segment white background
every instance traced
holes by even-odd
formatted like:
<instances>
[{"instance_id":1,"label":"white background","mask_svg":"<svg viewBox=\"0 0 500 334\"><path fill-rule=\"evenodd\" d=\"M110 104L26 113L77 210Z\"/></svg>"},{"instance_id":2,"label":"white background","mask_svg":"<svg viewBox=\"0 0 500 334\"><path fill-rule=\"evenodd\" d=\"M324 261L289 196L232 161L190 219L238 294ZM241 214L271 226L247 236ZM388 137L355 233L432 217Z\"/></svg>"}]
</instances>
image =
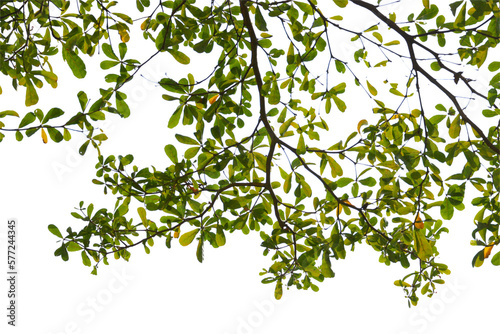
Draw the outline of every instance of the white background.
<instances>
[{"instance_id":1,"label":"white background","mask_svg":"<svg viewBox=\"0 0 500 334\"><path fill-rule=\"evenodd\" d=\"M274 286L261 284L260 270L269 265L269 258L263 257L258 235L227 234L227 246L217 249L206 247L204 264L197 263L194 246L182 248L176 242L170 251L158 241L148 256L139 248L133 249L130 263L110 260L110 266L100 265L98 277L90 274L91 269L82 265L78 251L71 254L67 263L53 255L57 239L47 229L48 224L56 224L62 231L67 225L78 231L82 224L69 214L81 199L98 207L113 207L114 199L110 196L104 196L100 187L92 184L91 180L95 175L95 152L90 148L83 159L76 153L83 139L75 133L71 142L43 144L37 132L33 137L19 143L9 134L0 145L0 243L2 266L6 274L6 219L15 218L18 222L18 310L17 327L7 326L7 280L2 278L0 286L1 333L84 334L149 332L154 333L181 333L233 334L299 332L352 333L380 332L398 334L492 331L498 314L496 301L500 298L498 270L486 261L484 267L473 269L470 264L477 247L469 246L474 210L460 212L446 225L451 231L440 240L440 260L450 266L452 274L444 278L447 282L431 300L422 295L418 306L409 308L400 288L392 283L406 272L398 265L386 266L378 262L378 255L365 245L360 246L343 261L332 262L336 277L319 284L320 292L285 290L281 301L273 300ZM166 142L175 143L166 126L170 113L158 97L162 90L152 83L174 67L159 61L144 72L146 78L138 79L128 91L133 113L129 119L110 118L103 128L111 139L102 146L104 155L134 153L136 163L142 166L155 165L160 169L170 163L162 150ZM44 88L39 107L45 110L53 106L68 105L67 113L76 112L76 91L96 88L95 82L78 80L60 73L59 89ZM0 109L23 110L24 87L16 93L8 86L10 81L0 78L4 92L0 97ZM64 73L65 63L55 70ZM89 79L94 74L89 66Z\"/></svg>"}]
</instances>

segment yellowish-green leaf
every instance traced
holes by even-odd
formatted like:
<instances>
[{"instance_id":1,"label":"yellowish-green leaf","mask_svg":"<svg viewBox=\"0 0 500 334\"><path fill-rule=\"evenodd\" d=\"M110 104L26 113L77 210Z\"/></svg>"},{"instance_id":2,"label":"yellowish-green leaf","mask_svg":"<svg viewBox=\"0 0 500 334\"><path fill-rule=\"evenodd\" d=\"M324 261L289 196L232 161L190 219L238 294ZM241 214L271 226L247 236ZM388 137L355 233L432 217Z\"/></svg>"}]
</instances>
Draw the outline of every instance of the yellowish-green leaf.
<instances>
[{"instance_id":1,"label":"yellowish-green leaf","mask_svg":"<svg viewBox=\"0 0 500 334\"><path fill-rule=\"evenodd\" d=\"M146 211L144 208L145 207L138 207L137 211L142 222L147 224Z\"/></svg>"},{"instance_id":2,"label":"yellowish-green leaf","mask_svg":"<svg viewBox=\"0 0 500 334\"><path fill-rule=\"evenodd\" d=\"M424 232L421 230L418 230L414 231L414 245L417 255L421 260L425 261L433 255L432 247L431 245L425 236Z\"/></svg>"},{"instance_id":3,"label":"yellowish-green leaf","mask_svg":"<svg viewBox=\"0 0 500 334\"><path fill-rule=\"evenodd\" d=\"M186 246L190 244L192 242L199 231L199 229L195 229L184 234L179 238L179 242L182 246Z\"/></svg>"},{"instance_id":4,"label":"yellowish-green leaf","mask_svg":"<svg viewBox=\"0 0 500 334\"><path fill-rule=\"evenodd\" d=\"M39 99L38 95L35 88L31 82L29 81L28 80L26 87L27 89L26 94L25 105L28 107L37 104Z\"/></svg>"},{"instance_id":5,"label":"yellowish-green leaf","mask_svg":"<svg viewBox=\"0 0 500 334\"><path fill-rule=\"evenodd\" d=\"M186 65L190 63L190 59L187 55L180 51L176 50L168 50L169 53L180 63Z\"/></svg>"},{"instance_id":6,"label":"yellowish-green leaf","mask_svg":"<svg viewBox=\"0 0 500 334\"><path fill-rule=\"evenodd\" d=\"M358 133L360 133L361 127L367 125L368 125L368 121L365 119L364 119L359 122L357 127Z\"/></svg>"},{"instance_id":7,"label":"yellowish-green leaf","mask_svg":"<svg viewBox=\"0 0 500 334\"><path fill-rule=\"evenodd\" d=\"M274 79L269 97L269 104L273 105L277 105L280 101L281 100L280 95L280 91L276 81Z\"/></svg>"},{"instance_id":8,"label":"yellowish-green leaf","mask_svg":"<svg viewBox=\"0 0 500 334\"><path fill-rule=\"evenodd\" d=\"M306 147L304 138L302 133L301 132L299 139L297 147L297 154L301 155L305 153L306 151Z\"/></svg>"},{"instance_id":9,"label":"yellowish-green leaf","mask_svg":"<svg viewBox=\"0 0 500 334\"><path fill-rule=\"evenodd\" d=\"M375 87L371 85L369 81L368 80L366 81L368 89L371 95L375 96L379 93L378 92Z\"/></svg>"},{"instance_id":10,"label":"yellowish-green leaf","mask_svg":"<svg viewBox=\"0 0 500 334\"><path fill-rule=\"evenodd\" d=\"M398 40L394 40L390 42L383 44L386 46L399 45L400 43L400 41Z\"/></svg>"},{"instance_id":11,"label":"yellowish-green leaf","mask_svg":"<svg viewBox=\"0 0 500 334\"><path fill-rule=\"evenodd\" d=\"M348 3L348 0L333 0L336 5L342 8L346 7Z\"/></svg>"},{"instance_id":12,"label":"yellowish-green leaf","mask_svg":"<svg viewBox=\"0 0 500 334\"><path fill-rule=\"evenodd\" d=\"M461 116L457 115L451 124L449 130L449 134L452 139L453 139L457 138L460 134L461 130L460 121L460 117Z\"/></svg>"}]
</instances>

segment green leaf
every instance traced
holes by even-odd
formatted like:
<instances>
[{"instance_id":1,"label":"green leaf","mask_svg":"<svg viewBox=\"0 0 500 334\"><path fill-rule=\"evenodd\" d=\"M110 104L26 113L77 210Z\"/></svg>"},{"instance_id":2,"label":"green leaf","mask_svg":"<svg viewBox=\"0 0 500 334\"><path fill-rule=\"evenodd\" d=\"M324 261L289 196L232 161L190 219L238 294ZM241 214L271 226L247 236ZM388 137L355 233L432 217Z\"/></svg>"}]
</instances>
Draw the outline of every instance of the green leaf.
<instances>
[{"instance_id":1,"label":"green leaf","mask_svg":"<svg viewBox=\"0 0 500 334\"><path fill-rule=\"evenodd\" d=\"M59 230L55 225L51 224L49 226L48 224L48 229L51 233L60 238L63 238L62 235Z\"/></svg>"},{"instance_id":2,"label":"green leaf","mask_svg":"<svg viewBox=\"0 0 500 334\"><path fill-rule=\"evenodd\" d=\"M285 193L289 193L289 192L291 189L291 185L292 177L293 173L290 173L286 178L283 187L283 189Z\"/></svg>"},{"instance_id":3,"label":"green leaf","mask_svg":"<svg viewBox=\"0 0 500 334\"><path fill-rule=\"evenodd\" d=\"M303 135L301 132L298 143L297 150L296 150L299 155L305 154L306 150L306 148L305 141Z\"/></svg>"},{"instance_id":4,"label":"green leaf","mask_svg":"<svg viewBox=\"0 0 500 334\"><path fill-rule=\"evenodd\" d=\"M87 149L90 142L90 140L87 140L79 149L79 154L83 156L86 152Z\"/></svg>"},{"instance_id":5,"label":"green leaf","mask_svg":"<svg viewBox=\"0 0 500 334\"><path fill-rule=\"evenodd\" d=\"M78 78L84 78L86 75L86 67L84 62L83 61L75 52L68 49L64 46L62 49L63 58L65 59L68 64L68 65L73 73L74 76Z\"/></svg>"},{"instance_id":6,"label":"green leaf","mask_svg":"<svg viewBox=\"0 0 500 334\"><path fill-rule=\"evenodd\" d=\"M172 144L167 144L164 149L166 154L173 163L178 163L177 151L175 147L176 146L170 145Z\"/></svg>"},{"instance_id":7,"label":"green leaf","mask_svg":"<svg viewBox=\"0 0 500 334\"><path fill-rule=\"evenodd\" d=\"M32 81L28 81L26 87L27 88L26 92L25 105L28 107L37 104L39 100L39 98L35 88L31 82Z\"/></svg>"},{"instance_id":8,"label":"green leaf","mask_svg":"<svg viewBox=\"0 0 500 334\"><path fill-rule=\"evenodd\" d=\"M80 91L77 95L81 108L82 111L84 111L88 102L87 94L84 91Z\"/></svg>"},{"instance_id":9,"label":"green leaf","mask_svg":"<svg viewBox=\"0 0 500 334\"><path fill-rule=\"evenodd\" d=\"M204 254L203 247L203 238L200 238L198 244L196 253L197 259L201 264L203 261Z\"/></svg>"},{"instance_id":10,"label":"green leaf","mask_svg":"<svg viewBox=\"0 0 500 334\"><path fill-rule=\"evenodd\" d=\"M439 8L435 5L434 4L429 7L431 8L424 8L424 10L420 13L416 19L419 20L428 20L434 18L439 12Z\"/></svg>"},{"instance_id":11,"label":"green leaf","mask_svg":"<svg viewBox=\"0 0 500 334\"><path fill-rule=\"evenodd\" d=\"M466 16L466 4L467 6L466 2L462 7L460 11L455 20L454 25L455 27L462 28L465 26Z\"/></svg>"},{"instance_id":12,"label":"green leaf","mask_svg":"<svg viewBox=\"0 0 500 334\"><path fill-rule=\"evenodd\" d=\"M281 100L279 87L277 83L274 79L269 97L269 104L274 105L275 105L279 104L280 100Z\"/></svg>"},{"instance_id":13,"label":"green leaf","mask_svg":"<svg viewBox=\"0 0 500 334\"><path fill-rule=\"evenodd\" d=\"M166 50L180 63L186 65L190 63L190 59L187 55L180 51L176 50L168 49L170 50Z\"/></svg>"},{"instance_id":14,"label":"green leaf","mask_svg":"<svg viewBox=\"0 0 500 334\"><path fill-rule=\"evenodd\" d=\"M146 209L145 211L144 207L139 207L138 206L137 211L141 220L143 224L147 224Z\"/></svg>"},{"instance_id":15,"label":"green leaf","mask_svg":"<svg viewBox=\"0 0 500 334\"><path fill-rule=\"evenodd\" d=\"M223 229L222 228L219 224L217 227L216 240L216 242L219 247L224 246L226 242L226 240Z\"/></svg>"},{"instance_id":16,"label":"green leaf","mask_svg":"<svg viewBox=\"0 0 500 334\"><path fill-rule=\"evenodd\" d=\"M198 152L200 149L199 145L198 147L192 147L186 150L184 154L185 159L189 160L195 157Z\"/></svg>"},{"instance_id":17,"label":"green leaf","mask_svg":"<svg viewBox=\"0 0 500 334\"><path fill-rule=\"evenodd\" d=\"M178 107L172 115L169 120L168 124L168 128L172 129L173 128L177 126L179 122L181 114L182 114L182 107Z\"/></svg>"},{"instance_id":18,"label":"green leaf","mask_svg":"<svg viewBox=\"0 0 500 334\"><path fill-rule=\"evenodd\" d=\"M342 112L344 112L346 109L346 105L344 101L339 98L335 95L332 95L332 97L338 109Z\"/></svg>"},{"instance_id":19,"label":"green leaf","mask_svg":"<svg viewBox=\"0 0 500 334\"><path fill-rule=\"evenodd\" d=\"M119 64L121 64L117 61L113 61L105 60L100 63L100 65L101 69L106 70L111 68Z\"/></svg>"},{"instance_id":20,"label":"green leaf","mask_svg":"<svg viewBox=\"0 0 500 334\"><path fill-rule=\"evenodd\" d=\"M496 189L496 190L500 192L500 168L497 168L493 171L492 176L493 184Z\"/></svg>"},{"instance_id":21,"label":"green leaf","mask_svg":"<svg viewBox=\"0 0 500 334\"><path fill-rule=\"evenodd\" d=\"M105 43L102 44L102 49L105 55L109 58L113 59L117 61L119 60L115 53L114 52L109 44Z\"/></svg>"},{"instance_id":22,"label":"green leaf","mask_svg":"<svg viewBox=\"0 0 500 334\"><path fill-rule=\"evenodd\" d=\"M348 3L348 0L333 0L336 5L342 8L346 7Z\"/></svg>"},{"instance_id":23,"label":"green leaf","mask_svg":"<svg viewBox=\"0 0 500 334\"><path fill-rule=\"evenodd\" d=\"M199 229L196 229L185 233L180 237L179 242L182 246L186 246L190 244L192 242L199 231Z\"/></svg>"},{"instance_id":24,"label":"green leaf","mask_svg":"<svg viewBox=\"0 0 500 334\"><path fill-rule=\"evenodd\" d=\"M368 89L371 95L376 96L378 93L375 87L371 85L369 81L368 80L366 81Z\"/></svg>"},{"instance_id":25,"label":"green leaf","mask_svg":"<svg viewBox=\"0 0 500 334\"><path fill-rule=\"evenodd\" d=\"M51 139L55 142L57 143L62 141L63 140L63 136L60 132L60 131L56 129L51 127L47 127L47 130ZM42 130L43 132L43 129Z\"/></svg>"},{"instance_id":26,"label":"green leaf","mask_svg":"<svg viewBox=\"0 0 500 334\"><path fill-rule=\"evenodd\" d=\"M457 138L460 134L461 130L460 121L460 115L457 115L451 124L449 130L449 134L452 139L453 139Z\"/></svg>"},{"instance_id":27,"label":"green leaf","mask_svg":"<svg viewBox=\"0 0 500 334\"><path fill-rule=\"evenodd\" d=\"M116 94L116 107L118 112L121 117L126 118L130 116L130 110L125 100L128 97L124 93L117 91Z\"/></svg>"},{"instance_id":28,"label":"green leaf","mask_svg":"<svg viewBox=\"0 0 500 334\"><path fill-rule=\"evenodd\" d=\"M488 69L489 71L494 72L498 71L500 68L500 61L495 61L490 64L489 63Z\"/></svg>"},{"instance_id":29,"label":"green leaf","mask_svg":"<svg viewBox=\"0 0 500 334\"><path fill-rule=\"evenodd\" d=\"M12 110L6 110L2 112L0 112L0 118L2 118L6 116L12 116L19 117L19 115L16 111Z\"/></svg>"},{"instance_id":30,"label":"green leaf","mask_svg":"<svg viewBox=\"0 0 500 334\"><path fill-rule=\"evenodd\" d=\"M492 257L491 262L493 265L498 266L500 265L500 252L498 252Z\"/></svg>"},{"instance_id":31,"label":"green leaf","mask_svg":"<svg viewBox=\"0 0 500 334\"><path fill-rule=\"evenodd\" d=\"M53 119L62 116L64 113L64 111L58 108L53 108L49 110L49 111L45 116L43 119L42 124L48 123L47 122L51 119Z\"/></svg>"},{"instance_id":32,"label":"green leaf","mask_svg":"<svg viewBox=\"0 0 500 334\"><path fill-rule=\"evenodd\" d=\"M75 242L71 241L69 242L68 242L66 246L68 251L72 252L82 250L82 247L78 244Z\"/></svg>"},{"instance_id":33,"label":"green leaf","mask_svg":"<svg viewBox=\"0 0 500 334\"><path fill-rule=\"evenodd\" d=\"M281 279L279 279L276 284L274 295L277 300L281 299L283 292L282 283Z\"/></svg>"},{"instance_id":34,"label":"green leaf","mask_svg":"<svg viewBox=\"0 0 500 334\"><path fill-rule=\"evenodd\" d=\"M441 215L443 219L448 220L450 220L453 216L454 212L454 208L449 199L447 198L445 198L445 199L441 205L440 208Z\"/></svg>"},{"instance_id":35,"label":"green leaf","mask_svg":"<svg viewBox=\"0 0 500 334\"><path fill-rule=\"evenodd\" d=\"M257 6L255 16L255 24L257 28L261 31L268 31L267 26L267 24L260 10L260 6Z\"/></svg>"},{"instance_id":36,"label":"green leaf","mask_svg":"<svg viewBox=\"0 0 500 334\"><path fill-rule=\"evenodd\" d=\"M199 144L196 140L186 136L178 134L175 135L175 136L177 140L181 143L188 145L199 145Z\"/></svg>"},{"instance_id":37,"label":"green leaf","mask_svg":"<svg viewBox=\"0 0 500 334\"><path fill-rule=\"evenodd\" d=\"M88 256L87 255L85 250L84 249L81 253L82 261L84 265L89 267L91 266L91 262Z\"/></svg>"}]
</instances>

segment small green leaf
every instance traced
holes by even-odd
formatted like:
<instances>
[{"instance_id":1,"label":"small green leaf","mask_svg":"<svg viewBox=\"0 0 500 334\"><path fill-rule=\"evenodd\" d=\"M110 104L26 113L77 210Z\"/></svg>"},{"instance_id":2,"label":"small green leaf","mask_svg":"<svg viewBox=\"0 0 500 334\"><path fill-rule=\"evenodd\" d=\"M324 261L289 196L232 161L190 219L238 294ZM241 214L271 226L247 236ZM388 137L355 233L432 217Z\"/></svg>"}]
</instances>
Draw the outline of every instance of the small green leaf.
<instances>
[{"instance_id":1,"label":"small green leaf","mask_svg":"<svg viewBox=\"0 0 500 334\"><path fill-rule=\"evenodd\" d=\"M59 230L55 225L51 224L49 226L48 224L48 229L51 233L60 238L63 238L62 235Z\"/></svg>"},{"instance_id":2,"label":"small green leaf","mask_svg":"<svg viewBox=\"0 0 500 334\"><path fill-rule=\"evenodd\" d=\"M27 88L26 92L25 105L28 107L37 104L39 99L38 95L35 88L31 82L32 81L28 81L26 87Z\"/></svg>"},{"instance_id":3,"label":"small green leaf","mask_svg":"<svg viewBox=\"0 0 500 334\"><path fill-rule=\"evenodd\" d=\"M115 53L114 52L109 44L105 43L102 44L102 49L105 55L109 58L113 59L117 61L119 60Z\"/></svg>"},{"instance_id":4,"label":"small green leaf","mask_svg":"<svg viewBox=\"0 0 500 334\"><path fill-rule=\"evenodd\" d=\"M443 219L448 220L450 220L453 216L454 212L454 208L449 199L447 198L445 198L445 199L441 205L440 208L441 215Z\"/></svg>"},{"instance_id":5,"label":"small green leaf","mask_svg":"<svg viewBox=\"0 0 500 334\"><path fill-rule=\"evenodd\" d=\"M226 242L226 240L223 229L222 228L219 224L217 227L216 240L216 242L219 247L224 246Z\"/></svg>"},{"instance_id":6,"label":"small green leaf","mask_svg":"<svg viewBox=\"0 0 500 334\"><path fill-rule=\"evenodd\" d=\"M297 148L296 153L300 155L305 154L306 150L306 147L304 138L302 133L301 132L299 139Z\"/></svg>"},{"instance_id":7,"label":"small green leaf","mask_svg":"<svg viewBox=\"0 0 500 334\"><path fill-rule=\"evenodd\" d=\"M460 134L461 130L460 121L460 115L457 115L451 124L449 130L449 134L452 139L453 139L457 138Z\"/></svg>"},{"instance_id":8,"label":"small green leaf","mask_svg":"<svg viewBox=\"0 0 500 334\"><path fill-rule=\"evenodd\" d=\"M275 289L274 295L277 300L281 299L282 297L283 292L282 283L281 279L277 281Z\"/></svg>"},{"instance_id":9,"label":"small green leaf","mask_svg":"<svg viewBox=\"0 0 500 334\"><path fill-rule=\"evenodd\" d=\"M196 253L197 259L201 264L203 261L204 256L203 245L203 238L200 238L198 244Z\"/></svg>"},{"instance_id":10,"label":"small green leaf","mask_svg":"<svg viewBox=\"0 0 500 334\"><path fill-rule=\"evenodd\" d=\"M82 247L78 244L75 242L71 241L69 242L68 242L66 246L68 251L72 252L82 250Z\"/></svg>"},{"instance_id":11,"label":"small green leaf","mask_svg":"<svg viewBox=\"0 0 500 334\"><path fill-rule=\"evenodd\" d=\"M199 229L196 229L185 233L180 237L179 242L182 246L186 246L190 244L192 242L199 231Z\"/></svg>"},{"instance_id":12,"label":"small green leaf","mask_svg":"<svg viewBox=\"0 0 500 334\"><path fill-rule=\"evenodd\" d=\"M49 110L49 111L45 116L43 119L42 124L48 123L47 122L51 119L53 119L62 116L64 113L64 111L58 108L53 108Z\"/></svg>"},{"instance_id":13,"label":"small green leaf","mask_svg":"<svg viewBox=\"0 0 500 334\"><path fill-rule=\"evenodd\" d=\"M255 16L255 24L257 28L261 31L268 31L266 22L260 10L260 6L257 6Z\"/></svg>"},{"instance_id":14,"label":"small green leaf","mask_svg":"<svg viewBox=\"0 0 500 334\"><path fill-rule=\"evenodd\" d=\"M492 257L491 262L493 265L498 266L500 265L500 252L498 252Z\"/></svg>"},{"instance_id":15,"label":"small green leaf","mask_svg":"<svg viewBox=\"0 0 500 334\"><path fill-rule=\"evenodd\" d=\"M492 176L493 184L496 189L496 190L500 192L500 168L498 168L493 171Z\"/></svg>"},{"instance_id":16,"label":"small green leaf","mask_svg":"<svg viewBox=\"0 0 500 334\"><path fill-rule=\"evenodd\" d=\"M190 63L190 59L187 55L180 51L176 50L168 49L170 50L166 50L180 63L186 65Z\"/></svg>"},{"instance_id":17,"label":"small green leaf","mask_svg":"<svg viewBox=\"0 0 500 334\"><path fill-rule=\"evenodd\" d=\"M144 208L145 207L139 207L138 206L137 211L142 222L147 224L146 211Z\"/></svg>"},{"instance_id":18,"label":"small green leaf","mask_svg":"<svg viewBox=\"0 0 500 334\"><path fill-rule=\"evenodd\" d=\"M80 91L77 95L81 108L82 111L84 111L86 107L88 100L87 95L84 91Z\"/></svg>"},{"instance_id":19,"label":"small green leaf","mask_svg":"<svg viewBox=\"0 0 500 334\"><path fill-rule=\"evenodd\" d=\"M274 79L269 97L269 104L273 105L277 105L280 101L281 100L279 87L277 83Z\"/></svg>"},{"instance_id":20,"label":"small green leaf","mask_svg":"<svg viewBox=\"0 0 500 334\"><path fill-rule=\"evenodd\" d=\"M164 149L166 154L173 163L178 163L177 151L174 145L169 144L167 145L166 145Z\"/></svg>"},{"instance_id":21,"label":"small green leaf","mask_svg":"<svg viewBox=\"0 0 500 334\"><path fill-rule=\"evenodd\" d=\"M488 69L489 71L494 72L498 71L500 68L500 61L493 61L490 65L489 63Z\"/></svg>"},{"instance_id":22,"label":"small green leaf","mask_svg":"<svg viewBox=\"0 0 500 334\"><path fill-rule=\"evenodd\" d=\"M82 60L75 52L71 50L66 48L66 46L65 45L62 49L63 58L65 59L68 64L68 65L73 73L74 76L78 78L84 78L86 75L86 68L85 64Z\"/></svg>"},{"instance_id":23,"label":"small green leaf","mask_svg":"<svg viewBox=\"0 0 500 334\"><path fill-rule=\"evenodd\" d=\"M188 145L199 145L199 144L196 140L186 136L178 134L175 135L175 136L177 140L181 143Z\"/></svg>"},{"instance_id":24,"label":"small green leaf","mask_svg":"<svg viewBox=\"0 0 500 334\"><path fill-rule=\"evenodd\" d=\"M346 105L344 101L339 98L335 95L332 95L332 97L338 109L342 112L344 112L346 109Z\"/></svg>"},{"instance_id":25,"label":"small green leaf","mask_svg":"<svg viewBox=\"0 0 500 334\"><path fill-rule=\"evenodd\" d=\"M371 95L376 96L378 93L375 87L371 85L369 81L368 80L366 81L368 89Z\"/></svg>"},{"instance_id":26,"label":"small green leaf","mask_svg":"<svg viewBox=\"0 0 500 334\"><path fill-rule=\"evenodd\" d=\"M84 249L81 253L82 261L84 265L89 267L91 266L91 262L88 256L87 255L85 250Z\"/></svg>"},{"instance_id":27,"label":"small green leaf","mask_svg":"<svg viewBox=\"0 0 500 334\"><path fill-rule=\"evenodd\" d=\"M348 0L333 0L336 5L342 8L346 7L348 3Z\"/></svg>"},{"instance_id":28,"label":"small green leaf","mask_svg":"<svg viewBox=\"0 0 500 334\"><path fill-rule=\"evenodd\" d=\"M20 117L18 113L16 111L12 110L6 110L2 112L0 112L0 118L2 118L6 116L11 116Z\"/></svg>"}]
</instances>

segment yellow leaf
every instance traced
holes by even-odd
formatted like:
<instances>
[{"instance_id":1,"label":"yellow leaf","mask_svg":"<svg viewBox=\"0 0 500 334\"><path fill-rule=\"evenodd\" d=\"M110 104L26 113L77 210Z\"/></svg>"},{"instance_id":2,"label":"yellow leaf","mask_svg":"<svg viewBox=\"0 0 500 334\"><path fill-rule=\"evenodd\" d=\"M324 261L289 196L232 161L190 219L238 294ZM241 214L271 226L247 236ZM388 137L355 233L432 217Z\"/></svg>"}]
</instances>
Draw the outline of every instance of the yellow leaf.
<instances>
[{"instance_id":1,"label":"yellow leaf","mask_svg":"<svg viewBox=\"0 0 500 334\"><path fill-rule=\"evenodd\" d=\"M430 5L429 0L423 0L423 4L426 9L429 9L430 7Z\"/></svg>"},{"instance_id":2,"label":"yellow leaf","mask_svg":"<svg viewBox=\"0 0 500 334\"><path fill-rule=\"evenodd\" d=\"M494 243L490 243L490 245L485 247L483 251L484 253L484 259L488 258L490 256L492 249L494 245Z\"/></svg>"},{"instance_id":3,"label":"yellow leaf","mask_svg":"<svg viewBox=\"0 0 500 334\"><path fill-rule=\"evenodd\" d=\"M41 134L43 142L44 143L46 144L48 141L47 135L44 129L42 127L41 132Z\"/></svg>"},{"instance_id":4,"label":"yellow leaf","mask_svg":"<svg viewBox=\"0 0 500 334\"><path fill-rule=\"evenodd\" d=\"M336 213L337 217L339 217L339 216L342 211L342 206L340 204L337 206Z\"/></svg>"},{"instance_id":5,"label":"yellow leaf","mask_svg":"<svg viewBox=\"0 0 500 334\"><path fill-rule=\"evenodd\" d=\"M219 96L218 94L214 96L209 99L209 103L211 104L215 103L216 99L217 100Z\"/></svg>"},{"instance_id":6,"label":"yellow leaf","mask_svg":"<svg viewBox=\"0 0 500 334\"><path fill-rule=\"evenodd\" d=\"M359 134L360 132L360 130L362 126L368 125L368 124L367 120L364 119L359 122L357 128Z\"/></svg>"},{"instance_id":7,"label":"yellow leaf","mask_svg":"<svg viewBox=\"0 0 500 334\"><path fill-rule=\"evenodd\" d=\"M142 29L140 30L146 30L147 27L149 23L149 19L147 19L142 22L144 23L142 23L140 28Z\"/></svg>"},{"instance_id":8,"label":"yellow leaf","mask_svg":"<svg viewBox=\"0 0 500 334\"><path fill-rule=\"evenodd\" d=\"M339 203L338 207L337 205L337 217L339 216L342 211L342 207L344 204L347 208L347 205L352 205L348 200L344 200L346 201L341 202L342 204Z\"/></svg>"},{"instance_id":9,"label":"yellow leaf","mask_svg":"<svg viewBox=\"0 0 500 334\"><path fill-rule=\"evenodd\" d=\"M128 32L123 26L119 25L118 28L118 32L121 38L121 40L123 43L127 43L130 39L130 36Z\"/></svg>"},{"instance_id":10,"label":"yellow leaf","mask_svg":"<svg viewBox=\"0 0 500 334\"><path fill-rule=\"evenodd\" d=\"M421 219L419 214L417 214L414 225L415 227L415 228L419 229L423 229L424 228L424 224L422 220Z\"/></svg>"},{"instance_id":11,"label":"yellow leaf","mask_svg":"<svg viewBox=\"0 0 500 334\"><path fill-rule=\"evenodd\" d=\"M180 228L176 228L178 229L175 229L174 234L174 238L179 238L180 232Z\"/></svg>"}]
</instances>

